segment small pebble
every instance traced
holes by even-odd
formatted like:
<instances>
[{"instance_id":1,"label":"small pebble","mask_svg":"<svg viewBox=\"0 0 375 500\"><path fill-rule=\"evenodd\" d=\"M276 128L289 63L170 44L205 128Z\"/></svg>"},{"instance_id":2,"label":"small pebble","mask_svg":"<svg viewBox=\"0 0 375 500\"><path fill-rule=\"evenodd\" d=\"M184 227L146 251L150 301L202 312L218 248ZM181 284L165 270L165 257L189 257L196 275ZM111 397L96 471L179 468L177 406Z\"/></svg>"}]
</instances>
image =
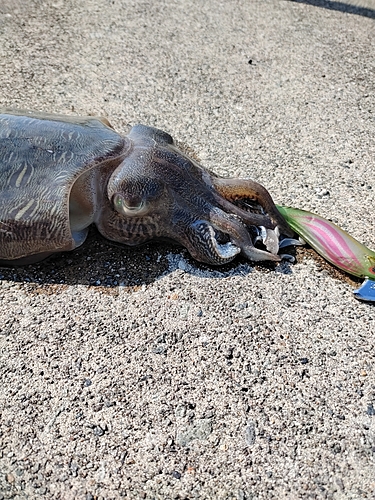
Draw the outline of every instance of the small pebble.
<instances>
[{"instance_id":1,"label":"small pebble","mask_svg":"<svg viewBox=\"0 0 375 500\"><path fill-rule=\"evenodd\" d=\"M99 437L104 435L105 433L105 431L99 426L95 426L93 430L94 434L94 435L99 436Z\"/></svg>"},{"instance_id":2,"label":"small pebble","mask_svg":"<svg viewBox=\"0 0 375 500\"><path fill-rule=\"evenodd\" d=\"M99 424L99 427L105 431L105 433L108 429L108 425L105 422L101 421Z\"/></svg>"},{"instance_id":3,"label":"small pebble","mask_svg":"<svg viewBox=\"0 0 375 500\"><path fill-rule=\"evenodd\" d=\"M253 422L249 422L247 427L245 429L245 441L248 446L251 446L255 444L256 438L255 425Z\"/></svg>"},{"instance_id":4,"label":"small pebble","mask_svg":"<svg viewBox=\"0 0 375 500\"><path fill-rule=\"evenodd\" d=\"M166 354L167 350L167 345L165 344L159 344L152 349L152 353L157 354Z\"/></svg>"},{"instance_id":5,"label":"small pebble","mask_svg":"<svg viewBox=\"0 0 375 500\"><path fill-rule=\"evenodd\" d=\"M12 473L8 473L6 476L6 479L8 483L14 483L15 479L13 474Z\"/></svg>"}]
</instances>

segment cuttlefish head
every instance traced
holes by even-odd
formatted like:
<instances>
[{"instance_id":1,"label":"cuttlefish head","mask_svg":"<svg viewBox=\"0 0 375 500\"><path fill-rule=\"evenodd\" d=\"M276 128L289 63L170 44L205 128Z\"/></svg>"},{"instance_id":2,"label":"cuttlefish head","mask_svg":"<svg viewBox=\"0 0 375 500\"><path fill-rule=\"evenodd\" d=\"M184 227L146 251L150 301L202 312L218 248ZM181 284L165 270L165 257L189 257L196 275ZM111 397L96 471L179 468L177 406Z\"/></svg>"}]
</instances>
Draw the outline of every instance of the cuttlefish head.
<instances>
[{"instance_id":1,"label":"cuttlefish head","mask_svg":"<svg viewBox=\"0 0 375 500\"><path fill-rule=\"evenodd\" d=\"M139 125L132 128L128 137L132 144L131 151L109 178L107 189L107 198L112 210L100 229L107 238L129 245L136 245L155 238L174 240L184 246L196 260L215 265L223 264L230 261L241 252L251 261L278 260L279 239L281 235L289 236L293 234L275 206L269 193L263 186L251 180L235 178L226 179L219 177L205 169L178 149L169 135L154 128Z\"/></svg>"}]
</instances>

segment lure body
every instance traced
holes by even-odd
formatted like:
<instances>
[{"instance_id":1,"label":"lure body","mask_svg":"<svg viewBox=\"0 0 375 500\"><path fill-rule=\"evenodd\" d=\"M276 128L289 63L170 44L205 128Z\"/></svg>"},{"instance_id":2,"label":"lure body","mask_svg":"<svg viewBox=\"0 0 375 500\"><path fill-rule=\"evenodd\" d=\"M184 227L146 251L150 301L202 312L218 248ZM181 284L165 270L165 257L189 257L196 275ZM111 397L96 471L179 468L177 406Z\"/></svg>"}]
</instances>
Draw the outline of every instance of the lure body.
<instances>
[{"instance_id":1,"label":"lure body","mask_svg":"<svg viewBox=\"0 0 375 500\"><path fill-rule=\"evenodd\" d=\"M362 287L354 292L356 297L361 300L375 301L375 252L371 250L351 236L345 231L335 224L322 217L310 212L285 206L276 206L293 230L325 259L335 266L352 275L366 279Z\"/></svg>"}]
</instances>

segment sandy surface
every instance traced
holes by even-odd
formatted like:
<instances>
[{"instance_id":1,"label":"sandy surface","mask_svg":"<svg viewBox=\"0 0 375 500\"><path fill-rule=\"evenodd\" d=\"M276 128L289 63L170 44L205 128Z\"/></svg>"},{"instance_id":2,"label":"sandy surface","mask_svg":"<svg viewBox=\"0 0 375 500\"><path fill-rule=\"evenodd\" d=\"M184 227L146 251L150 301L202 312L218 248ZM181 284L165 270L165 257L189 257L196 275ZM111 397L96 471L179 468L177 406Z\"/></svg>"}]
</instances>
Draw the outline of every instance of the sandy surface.
<instances>
[{"instance_id":1,"label":"sandy surface","mask_svg":"<svg viewBox=\"0 0 375 500\"><path fill-rule=\"evenodd\" d=\"M131 250L112 246L93 232L83 249L33 267L0 270L0 415L0 498L115 499L124 497L138 499L360 499L375 498L375 308L356 301L351 291L357 284L333 272L310 252L298 252L297 265L255 266L241 259L220 270L197 265L183 249L169 245L153 245ZM196 1L40 0L0 2L0 105L69 114L100 114L108 117L119 132L138 122L168 130L179 141L189 145L204 165L223 175L252 176L267 187L277 202L311 210L332 218L368 246L375 248L374 204L375 112L375 22L368 9L352 13L318 7L324 3L277 0Z\"/></svg>"}]
</instances>

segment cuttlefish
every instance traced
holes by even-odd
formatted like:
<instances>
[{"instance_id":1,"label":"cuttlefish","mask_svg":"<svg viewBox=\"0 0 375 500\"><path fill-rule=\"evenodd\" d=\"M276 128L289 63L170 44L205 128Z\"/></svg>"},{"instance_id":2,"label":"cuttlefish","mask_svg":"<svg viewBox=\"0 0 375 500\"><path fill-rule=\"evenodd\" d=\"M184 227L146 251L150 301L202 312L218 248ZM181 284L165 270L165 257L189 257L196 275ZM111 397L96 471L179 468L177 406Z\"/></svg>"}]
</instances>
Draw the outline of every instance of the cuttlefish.
<instances>
[{"instance_id":1,"label":"cuttlefish","mask_svg":"<svg viewBox=\"0 0 375 500\"><path fill-rule=\"evenodd\" d=\"M132 246L154 239L170 239L184 246L196 260L213 265L225 264L241 253L252 261L279 261L279 243L292 236L293 232L277 209L268 191L260 184L251 179L223 178L204 168L178 148L169 134L150 126L135 125L126 136L116 132L106 119L93 117L75 117L2 109L0 115L0 263L19 264L36 262L54 253L73 250L85 242L90 224L95 224L102 235L110 240Z\"/></svg>"}]
</instances>

